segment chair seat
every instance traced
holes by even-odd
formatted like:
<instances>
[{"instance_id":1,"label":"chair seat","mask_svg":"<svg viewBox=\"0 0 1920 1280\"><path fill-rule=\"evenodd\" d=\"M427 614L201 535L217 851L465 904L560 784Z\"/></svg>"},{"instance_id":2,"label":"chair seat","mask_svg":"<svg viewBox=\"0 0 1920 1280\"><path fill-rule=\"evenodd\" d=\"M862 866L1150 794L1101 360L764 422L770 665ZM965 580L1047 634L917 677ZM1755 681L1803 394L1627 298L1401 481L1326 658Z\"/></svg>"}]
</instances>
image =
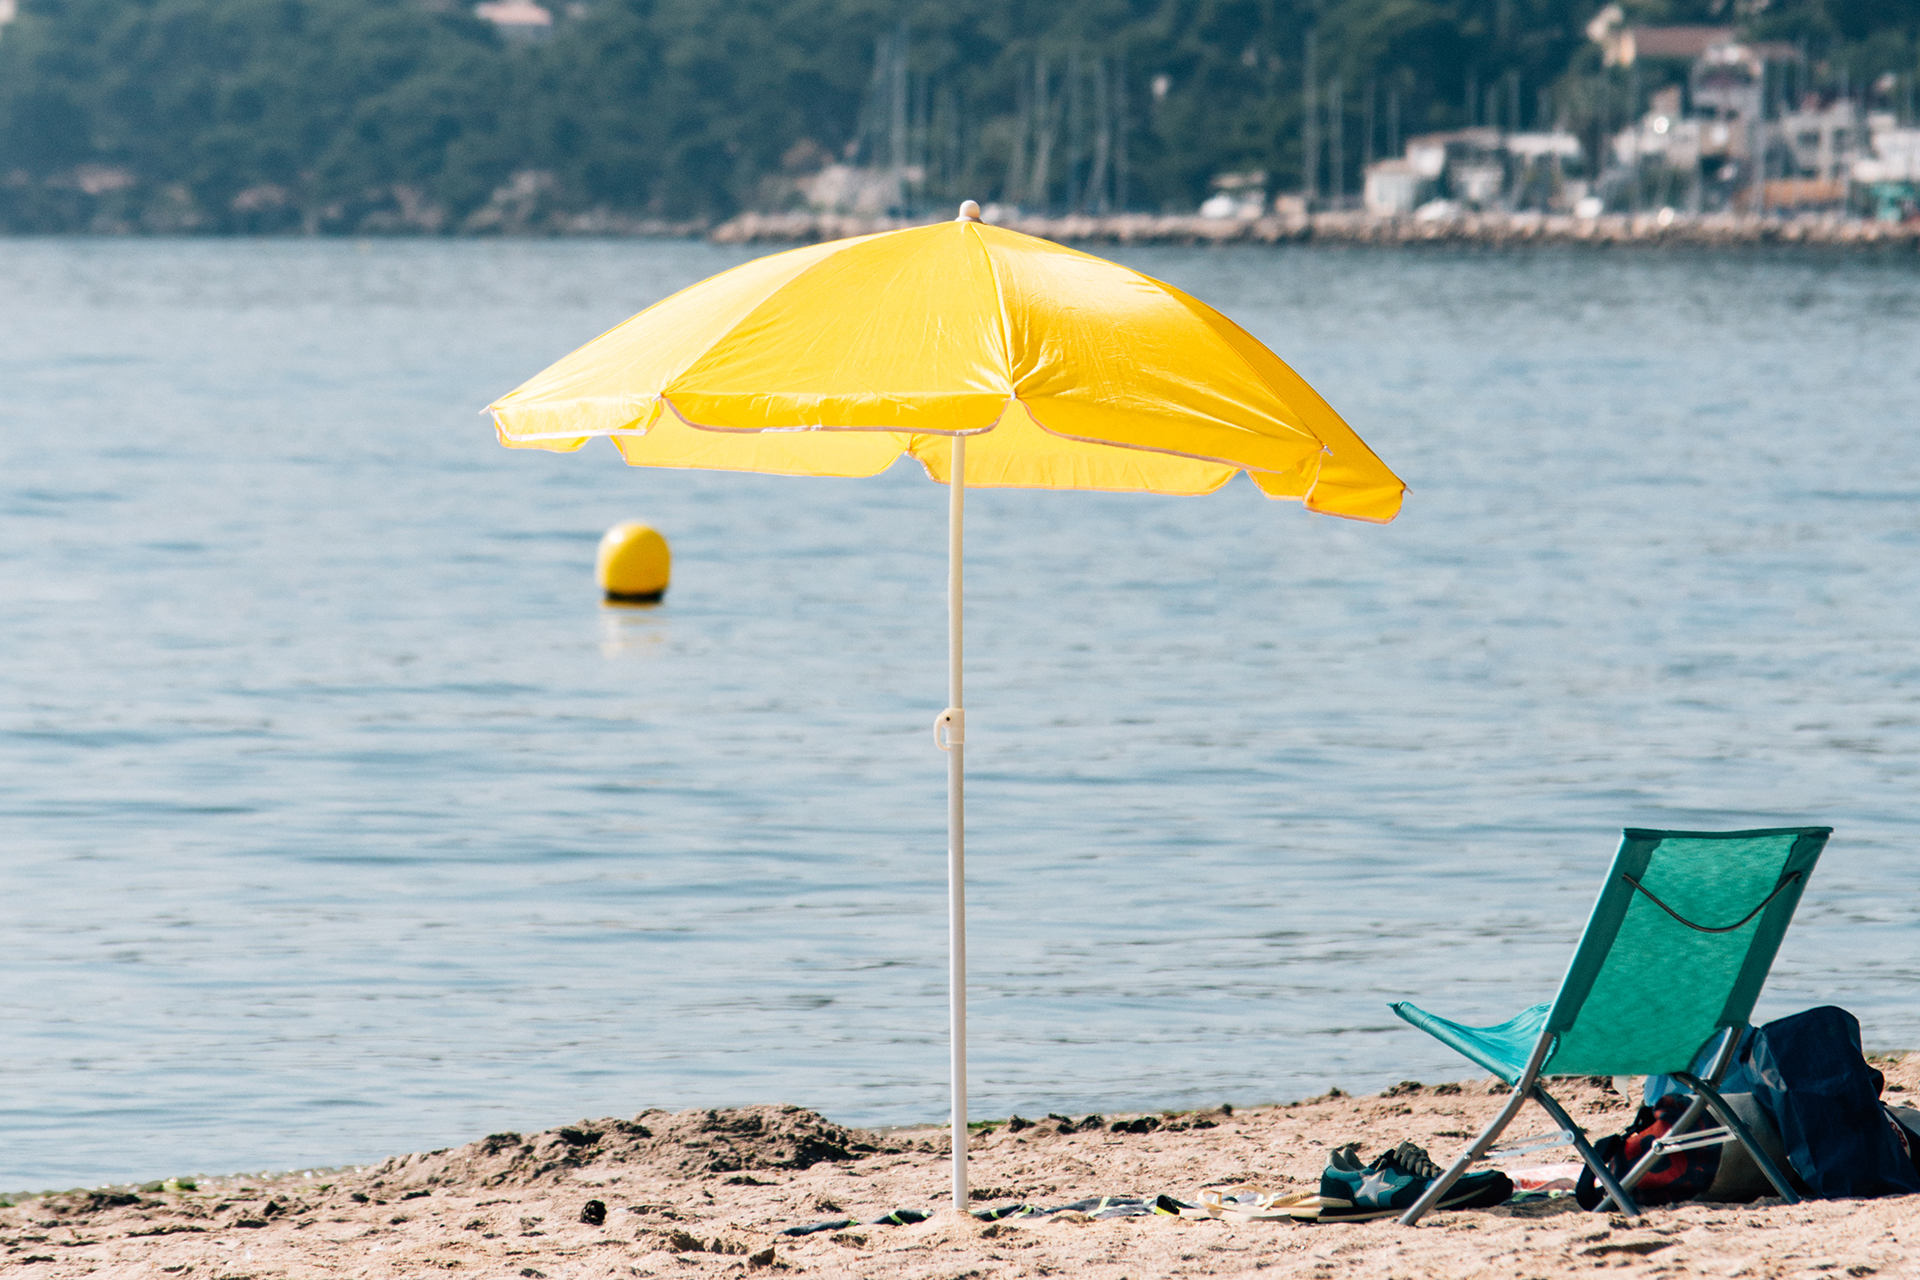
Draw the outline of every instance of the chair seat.
<instances>
[{"instance_id":1,"label":"chair seat","mask_svg":"<svg viewBox=\"0 0 1920 1280\"><path fill-rule=\"evenodd\" d=\"M1486 1027L1470 1027L1425 1011L1408 1002L1396 1002L1390 1006L1398 1016L1452 1047L1512 1085L1520 1079L1552 1008L1551 1002L1534 1005L1506 1022Z\"/></svg>"}]
</instances>

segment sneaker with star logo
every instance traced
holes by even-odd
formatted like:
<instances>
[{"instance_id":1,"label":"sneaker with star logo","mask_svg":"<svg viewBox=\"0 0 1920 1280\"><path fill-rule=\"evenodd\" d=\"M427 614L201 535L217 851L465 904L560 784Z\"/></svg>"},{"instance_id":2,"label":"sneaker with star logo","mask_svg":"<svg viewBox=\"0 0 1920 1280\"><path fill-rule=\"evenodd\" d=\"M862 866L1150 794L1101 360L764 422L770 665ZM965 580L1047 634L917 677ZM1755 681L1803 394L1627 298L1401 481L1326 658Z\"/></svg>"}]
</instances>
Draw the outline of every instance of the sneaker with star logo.
<instances>
[{"instance_id":1,"label":"sneaker with star logo","mask_svg":"<svg viewBox=\"0 0 1920 1280\"><path fill-rule=\"evenodd\" d=\"M1362 1165L1356 1144L1347 1144L1332 1152L1320 1183L1319 1221L1358 1221L1398 1215L1411 1206L1442 1173L1423 1149L1408 1141ZM1513 1193L1513 1184L1502 1172L1491 1171L1465 1174L1443 1195L1436 1209L1481 1208L1504 1203Z\"/></svg>"}]
</instances>

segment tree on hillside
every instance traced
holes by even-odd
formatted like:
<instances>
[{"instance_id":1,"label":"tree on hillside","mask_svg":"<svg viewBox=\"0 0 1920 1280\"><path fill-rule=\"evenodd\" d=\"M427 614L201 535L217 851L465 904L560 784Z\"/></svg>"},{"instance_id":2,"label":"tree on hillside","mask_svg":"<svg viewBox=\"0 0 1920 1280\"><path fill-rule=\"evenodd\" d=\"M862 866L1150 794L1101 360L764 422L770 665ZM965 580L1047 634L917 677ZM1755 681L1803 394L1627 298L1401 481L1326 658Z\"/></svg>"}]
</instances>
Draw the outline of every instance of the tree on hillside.
<instances>
[{"instance_id":1,"label":"tree on hillside","mask_svg":"<svg viewBox=\"0 0 1920 1280\"><path fill-rule=\"evenodd\" d=\"M890 200L927 204L968 196L1036 209L1192 208L1220 174L1258 175L1263 189L1357 190L1361 164L1420 132L1482 122L1520 129L1567 123L1595 131L1626 116L1628 85L1602 67L1584 32L1596 0L810 0L589 0L559 8L550 40L514 43L451 0L28 0L0 36L0 224L17 230L438 231L533 228L580 216L709 220L798 198L800 180L834 162L893 174ZM1920 56L1920 0L1624 0L1631 20L1751 21L1752 33L1809 49L1805 80L1913 75Z\"/></svg>"}]
</instances>

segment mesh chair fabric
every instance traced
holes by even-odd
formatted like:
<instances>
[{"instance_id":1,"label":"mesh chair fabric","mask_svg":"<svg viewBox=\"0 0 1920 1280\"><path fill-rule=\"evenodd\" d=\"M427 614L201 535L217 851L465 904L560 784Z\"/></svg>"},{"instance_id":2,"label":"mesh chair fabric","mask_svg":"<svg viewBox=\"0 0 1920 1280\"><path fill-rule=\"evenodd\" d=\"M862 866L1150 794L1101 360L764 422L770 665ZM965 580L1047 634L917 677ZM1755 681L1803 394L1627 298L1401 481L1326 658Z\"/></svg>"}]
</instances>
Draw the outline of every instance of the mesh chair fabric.
<instances>
[{"instance_id":1,"label":"mesh chair fabric","mask_svg":"<svg viewBox=\"0 0 1920 1280\"><path fill-rule=\"evenodd\" d=\"M1580 1075L1654 1074L1683 1068L1724 1026L1744 1025L1829 829L1809 828L1754 832L1700 833L1628 831L1547 1024L1558 1038L1544 1072ZM1751 916L1734 929L1717 931Z\"/></svg>"},{"instance_id":2,"label":"mesh chair fabric","mask_svg":"<svg viewBox=\"0 0 1920 1280\"><path fill-rule=\"evenodd\" d=\"M1398 1002L1390 1006L1400 1017L1457 1050L1511 1084L1516 1083L1524 1069L1552 1006L1549 1002L1533 1006L1507 1022L1488 1027L1472 1027L1429 1013L1408 1002Z\"/></svg>"}]
</instances>

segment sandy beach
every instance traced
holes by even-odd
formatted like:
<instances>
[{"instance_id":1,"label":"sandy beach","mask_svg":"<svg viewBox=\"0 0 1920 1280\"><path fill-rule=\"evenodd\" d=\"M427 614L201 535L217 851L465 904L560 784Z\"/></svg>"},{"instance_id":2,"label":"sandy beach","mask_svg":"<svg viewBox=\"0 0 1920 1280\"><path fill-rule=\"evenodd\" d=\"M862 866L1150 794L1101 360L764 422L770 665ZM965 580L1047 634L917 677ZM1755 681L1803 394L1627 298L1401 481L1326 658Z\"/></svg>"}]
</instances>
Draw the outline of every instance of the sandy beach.
<instances>
[{"instance_id":1,"label":"sandy beach","mask_svg":"<svg viewBox=\"0 0 1920 1280\"><path fill-rule=\"evenodd\" d=\"M771 1106L580 1121L535 1134L495 1134L453 1149L407 1155L363 1168L81 1190L23 1200L0 1211L0 1267L23 1276L474 1276L577 1278L774 1272L942 1280L965 1277L1369 1276L1557 1276L1592 1273L1780 1277L1920 1274L1920 1196L1867 1201L1685 1205L1651 1210L1643 1222L1581 1211L1568 1197L1436 1215L1414 1231L1393 1224L1191 1221L1163 1216L1099 1220L1075 1213L991 1224L938 1212L946 1190L945 1137L937 1130L865 1131L845 1128L801 1108ZM1436 1085L1403 1084L1371 1098L1335 1094L1292 1103L1145 1117L1037 1118L1031 1123L997 1122L974 1137L971 1167L977 1204L1059 1204L1098 1195L1197 1196L1202 1188L1242 1183L1274 1191L1312 1190L1329 1148L1357 1141L1365 1157L1410 1138L1444 1161L1496 1107L1504 1087L1487 1078ZM1620 1129L1632 1113L1625 1080L1564 1082L1562 1096L1595 1135ZM1883 1061L1890 1099L1920 1093L1920 1053ZM937 1211L913 1225L864 1225L898 1208ZM786 1228L847 1219L861 1223L794 1238Z\"/></svg>"}]
</instances>

